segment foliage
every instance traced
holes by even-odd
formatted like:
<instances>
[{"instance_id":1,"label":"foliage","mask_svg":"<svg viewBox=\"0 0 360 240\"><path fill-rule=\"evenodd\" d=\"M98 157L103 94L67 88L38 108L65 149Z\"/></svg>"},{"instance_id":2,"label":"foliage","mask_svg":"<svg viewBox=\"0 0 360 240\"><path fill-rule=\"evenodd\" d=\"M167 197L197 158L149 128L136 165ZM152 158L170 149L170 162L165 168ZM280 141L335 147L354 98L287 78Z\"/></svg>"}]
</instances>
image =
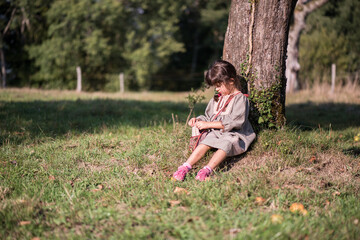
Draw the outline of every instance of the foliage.
<instances>
[{"instance_id":1,"label":"foliage","mask_svg":"<svg viewBox=\"0 0 360 240\"><path fill-rule=\"evenodd\" d=\"M151 76L157 72L169 62L170 57L173 53L185 51L182 43L175 39L175 35L178 30L177 24L180 14L184 7L181 1L172 2L161 0L148 0L146 1L134 1L126 8L131 9L130 21L128 21L128 29L126 29L126 41L124 45L124 49L122 55L128 62L131 67L128 71L128 74L133 75L137 81L138 86L143 89L149 89L151 86Z\"/></svg>"},{"instance_id":2,"label":"foliage","mask_svg":"<svg viewBox=\"0 0 360 240\"><path fill-rule=\"evenodd\" d=\"M189 129L182 126L188 111L186 102L172 102L174 94L145 93L139 95L139 100L121 98L113 94L76 94L71 92L2 90L0 96L0 233L3 239L32 239L36 237L43 239L86 239L91 238L144 239L221 239L225 238L244 239L356 239L359 235L360 208L358 202L360 190L359 171L359 143L352 138L359 133L359 117L358 92L346 92L338 96L349 101L334 100L330 102L325 95L323 102L315 98L319 96L313 93L293 95L288 100L288 118L292 124L279 131L266 130L259 133L257 140L246 155L229 159L206 183L194 181L195 174L210 156L196 166L184 182L171 182L170 176L188 155L187 148ZM291 212L290 207L296 202L301 203L307 211L306 215ZM173 129L171 113L180 116ZM184 194L176 192L177 187L185 188ZM273 215L282 216L275 222ZM145 100L151 94L152 100Z\"/></svg>"},{"instance_id":3,"label":"foliage","mask_svg":"<svg viewBox=\"0 0 360 240\"><path fill-rule=\"evenodd\" d=\"M47 19L49 24L48 33L48 38L38 45L29 47L29 51L30 57L34 59L37 66L39 66L39 72L35 74L34 79L49 87L62 88L75 88L76 71L75 70L76 66L82 67L82 71L85 79L85 88L89 89L94 88L96 89L103 84L101 75L112 67L112 53L120 51L117 44L121 45L121 40L115 41L120 38L118 31L120 27L115 23L124 18L124 7L119 2L108 0L90 2L85 0L79 1L65 0L67 1L55 1L47 13Z\"/></svg>"},{"instance_id":4,"label":"foliage","mask_svg":"<svg viewBox=\"0 0 360 240\"><path fill-rule=\"evenodd\" d=\"M47 27L44 15L52 1L42 0L15 0L11 1L4 1L0 3L0 47L3 48L6 67L7 69L7 82L13 85L22 86L21 79L26 79L27 84L29 79L29 72L31 72L33 68L33 63L29 59L28 53L24 49L25 44L38 43L46 36L46 29Z\"/></svg>"},{"instance_id":5,"label":"foliage","mask_svg":"<svg viewBox=\"0 0 360 240\"><path fill-rule=\"evenodd\" d=\"M47 13L48 27L48 38L38 45L29 47L30 56L39 68L33 79L49 87L60 88L74 88L75 82L75 66L81 66L86 89L102 89L106 83L103 75L107 74L125 72L129 80L133 76L136 82L132 84L143 89L150 87L149 77L167 63L171 54L183 50L182 45L174 39L174 34L177 30L177 14L181 8L181 3L170 3L166 1L128 1L127 3L111 0L94 1L90 2L86 0L78 1L68 0L64 1L55 1Z\"/></svg>"},{"instance_id":6,"label":"foliage","mask_svg":"<svg viewBox=\"0 0 360 240\"><path fill-rule=\"evenodd\" d=\"M360 68L360 61L358 57L360 53L360 32L358 27L360 23L358 17L360 6L360 2L356 0L342 0L340 1L330 1L321 8L311 14L307 20L307 27L300 41L300 63L301 67L300 74L300 81L302 85L312 85L313 82L330 82L330 71L332 62L336 64L337 76L343 82L350 80L349 79L353 81Z\"/></svg>"},{"instance_id":7,"label":"foliage","mask_svg":"<svg viewBox=\"0 0 360 240\"><path fill-rule=\"evenodd\" d=\"M0 2L0 28L2 33L15 9L14 16L9 32L0 39L4 50L9 86L25 86L49 88L75 89L76 65L82 66L85 90L113 90L118 88L115 78L120 72L125 72L125 81L127 89L172 90L187 90L200 87L203 77L203 72L213 60L221 58L224 38L228 19L228 10L232 1L216 0L200 0L196 1L184 0L168 2L163 0L149 1L132 0L128 1L106 0L95 1L75 0L14 0ZM338 77L344 81L348 78L354 80L360 70L359 55L359 2L354 0L331 1L308 17L306 30L302 36L300 44L300 61L301 65L300 78L303 85L310 84L314 81L328 81L330 74L330 64L336 62Z\"/></svg>"}]
</instances>

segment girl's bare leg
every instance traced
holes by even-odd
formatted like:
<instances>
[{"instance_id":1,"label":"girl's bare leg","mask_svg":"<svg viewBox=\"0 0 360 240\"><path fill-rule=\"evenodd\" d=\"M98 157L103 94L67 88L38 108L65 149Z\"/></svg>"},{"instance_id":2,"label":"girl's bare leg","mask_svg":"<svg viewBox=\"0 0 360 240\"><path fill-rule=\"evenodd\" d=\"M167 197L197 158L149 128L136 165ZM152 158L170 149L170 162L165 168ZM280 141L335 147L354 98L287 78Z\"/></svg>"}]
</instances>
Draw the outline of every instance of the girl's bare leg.
<instances>
[{"instance_id":1,"label":"girl's bare leg","mask_svg":"<svg viewBox=\"0 0 360 240\"><path fill-rule=\"evenodd\" d=\"M218 149L214 154L207 165L202 169L199 171L195 179L201 181L205 181L210 175L214 168L215 169L226 157L226 152L220 149Z\"/></svg>"},{"instance_id":2,"label":"girl's bare leg","mask_svg":"<svg viewBox=\"0 0 360 240\"><path fill-rule=\"evenodd\" d=\"M226 156L226 152L220 149L218 149L214 154L210 160L207 166L208 166L212 169L215 169L219 164L225 160Z\"/></svg>"},{"instance_id":3,"label":"girl's bare leg","mask_svg":"<svg viewBox=\"0 0 360 240\"><path fill-rule=\"evenodd\" d=\"M202 158L209 149L210 151L210 147L206 145L202 144L201 144L197 146L190 156L186 162L192 166Z\"/></svg>"}]
</instances>

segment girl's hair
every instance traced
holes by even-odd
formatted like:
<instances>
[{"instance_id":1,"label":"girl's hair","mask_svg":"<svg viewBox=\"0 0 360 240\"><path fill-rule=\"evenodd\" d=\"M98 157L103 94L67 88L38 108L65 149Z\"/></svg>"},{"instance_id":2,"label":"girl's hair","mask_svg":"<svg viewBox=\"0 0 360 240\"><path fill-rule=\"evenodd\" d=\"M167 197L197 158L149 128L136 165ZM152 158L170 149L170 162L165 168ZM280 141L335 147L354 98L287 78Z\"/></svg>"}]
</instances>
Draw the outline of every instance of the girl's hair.
<instances>
[{"instance_id":1,"label":"girl's hair","mask_svg":"<svg viewBox=\"0 0 360 240\"><path fill-rule=\"evenodd\" d=\"M217 60L210 66L208 71L206 72L205 79L206 83L210 86L215 86L218 84L224 83L228 83L233 80L234 81L236 86L238 81L235 67L230 63L226 61L222 60Z\"/></svg>"}]
</instances>

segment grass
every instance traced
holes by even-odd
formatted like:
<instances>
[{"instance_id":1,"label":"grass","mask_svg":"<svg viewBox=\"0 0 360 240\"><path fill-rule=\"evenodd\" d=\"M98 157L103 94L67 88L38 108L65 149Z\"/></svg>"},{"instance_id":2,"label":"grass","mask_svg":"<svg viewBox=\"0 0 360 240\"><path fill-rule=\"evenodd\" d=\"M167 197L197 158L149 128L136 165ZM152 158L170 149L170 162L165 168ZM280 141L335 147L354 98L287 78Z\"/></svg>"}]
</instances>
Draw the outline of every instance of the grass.
<instances>
[{"instance_id":1,"label":"grass","mask_svg":"<svg viewBox=\"0 0 360 240\"><path fill-rule=\"evenodd\" d=\"M73 92L9 89L0 91L0 239L207 239L360 239L360 206L359 202L360 178L360 143L353 138L360 133L360 91L341 90L330 96L318 89L301 92L287 96L287 126L276 132L267 130L260 132L250 151L239 157L228 159L207 182L200 183L194 180L196 171L208 160L210 155L199 164L184 182L174 182L169 179L173 172L188 156L187 144L190 131L184 124L189 110L184 99L187 93L129 93L125 95L94 93L77 94ZM296 202L302 203L307 211L306 215L289 212L289 206ZM196 114L201 114L207 104L198 104L195 110ZM271 220L274 214L281 215L282 220L277 223ZM175 193L176 187L185 188L187 193Z\"/></svg>"}]
</instances>

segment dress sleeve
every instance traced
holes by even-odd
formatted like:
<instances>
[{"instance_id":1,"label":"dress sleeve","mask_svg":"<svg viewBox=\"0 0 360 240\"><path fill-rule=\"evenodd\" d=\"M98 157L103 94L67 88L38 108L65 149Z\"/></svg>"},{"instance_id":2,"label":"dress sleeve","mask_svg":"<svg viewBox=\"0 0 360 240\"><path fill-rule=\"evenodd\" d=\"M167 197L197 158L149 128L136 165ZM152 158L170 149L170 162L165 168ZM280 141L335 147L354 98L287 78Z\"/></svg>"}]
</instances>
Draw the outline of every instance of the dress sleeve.
<instances>
[{"instance_id":1,"label":"dress sleeve","mask_svg":"<svg viewBox=\"0 0 360 240\"><path fill-rule=\"evenodd\" d=\"M248 100L244 95L234 98L234 103L231 112L227 115L223 116L223 119L221 120L222 124L224 127L223 132L227 132L232 130L233 129L241 129L245 122L246 121L249 109L249 104Z\"/></svg>"},{"instance_id":2,"label":"dress sleeve","mask_svg":"<svg viewBox=\"0 0 360 240\"><path fill-rule=\"evenodd\" d=\"M195 118L201 121L204 121L209 122L211 118L212 114L213 116L214 103L214 99L212 98L209 102L207 106L205 111L205 115L201 115Z\"/></svg>"}]
</instances>

